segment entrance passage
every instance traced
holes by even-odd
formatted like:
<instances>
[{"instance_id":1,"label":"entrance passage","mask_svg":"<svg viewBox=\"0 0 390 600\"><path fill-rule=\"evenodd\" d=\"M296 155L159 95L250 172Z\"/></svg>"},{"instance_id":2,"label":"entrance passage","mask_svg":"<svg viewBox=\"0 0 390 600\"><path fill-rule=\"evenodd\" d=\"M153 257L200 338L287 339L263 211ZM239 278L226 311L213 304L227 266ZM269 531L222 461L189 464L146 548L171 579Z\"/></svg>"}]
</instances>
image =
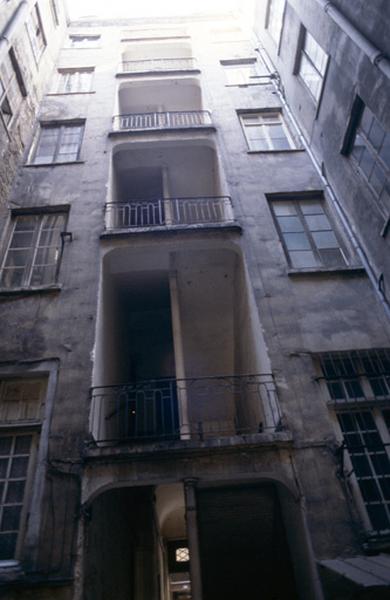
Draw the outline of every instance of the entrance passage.
<instances>
[{"instance_id":1,"label":"entrance passage","mask_svg":"<svg viewBox=\"0 0 390 600\"><path fill-rule=\"evenodd\" d=\"M215 600L220 598L224 600L252 599L271 600L293 600L298 598L284 526L276 489L273 485L235 487L199 490L197 495L201 569L202 569L203 600Z\"/></svg>"}]
</instances>

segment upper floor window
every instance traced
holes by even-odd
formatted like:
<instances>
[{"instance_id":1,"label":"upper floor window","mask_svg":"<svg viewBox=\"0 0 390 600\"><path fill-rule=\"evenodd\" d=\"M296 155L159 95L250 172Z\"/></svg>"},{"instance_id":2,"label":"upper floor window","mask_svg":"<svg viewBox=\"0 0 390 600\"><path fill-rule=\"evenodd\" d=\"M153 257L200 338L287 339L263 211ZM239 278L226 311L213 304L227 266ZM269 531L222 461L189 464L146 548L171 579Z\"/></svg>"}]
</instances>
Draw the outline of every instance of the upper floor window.
<instances>
[{"instance_id":1,"label":"upper floor window","mask_svg":"<svg viewBox=\"0 0 390 600\"><path fill-rule=\"evenodd\" d=\"M270 201L272 209L285 251L293 268L307 268L340 267L345 266L346 262L341 248L325 210L321 199L313 198L307 199L295 198L293 199L279 199Z\"/></svg>"},{"instance_id":2,"label":"upper floor window","mask_svg":"<svg viewBox=\"0 0 390 600\"><path fill-rule=\"evenodd\" d=\"M70 47L77 48L95 48L98 44L100 39L100 35L69 35L69 43Z\"/></svg>"},{"instance_id":3,"label":"upper floor window","mask_svg":"<svg viewBox=\"0 0 390 600\"><path fill-rule=\"evenodd\" d=\"M54 24L56 26L60 25L59 24L58 8L57 4L57 0L50 0L50 7Z\"/></svg>"},{"instance_id":4,"label":"upper floor window","mask_svg":"<svg viewBox=\"0 0 390 600\"><path fill-rule=\"evenodd\" d=\"M0 68L0 110L1 118L6 127L9 126L17 110L22 99L22 95L16 72L12 61L12 57L15 54L7 54Z\"/></svg>"},{"instance_id":5,"label":"upper floor window","mask_svg":"<svg viewBox=\"0 0 390 600\"><path fill-rule=\"evenodd\" d=\"M75 123L41 124L39 135L35 148L31 162L36 165L43 164L64 163L77 161L79 158L84 127L84 123L79 122Z\"/></svg>"},{"instance_id":6,"label":"upper floor window","mask_svg":"<svg viewBox=\"0 0 390 600\"><path fill-rule=\"evenodd\" d=\"M28 287L48 285L56 282L62 246L61 233L65 230L66 218L66 212L52 212L49 213L15 215L12 219L5 250L0 268L0 288L11 289L17 287Z\"/></svg>"},{"instance_id":7,"label":"upper floor window","mask_svg":"<svg viewBox=\"0 0 390 600\"><path fill-rule=\"evenodd\" d=\"M79 93L86 93L91 91L94 68L76 68L74 69L58 69L57 74L52 93L62 94Z\"/></svg>"},{"instance_id":8,"label":"upper floor window","mask_svg":"<svg viewBox=\"0 0 390 600\"><path fill-rule=\"evenodd\" d=\"M258 83L257 79L260 73L258 71L258 63L254 60L242 60L240 61L220 61L224 68L226 79L228 85L247 85L253 83ZM264 66L261 73L262 74L267 74Z\"/></svg>"},{"instance_id":9,"label":"upper floor window","mask_svg":"<svg viewBox=\"0 0 390 600\"><path fill-rule=\"evenodd\" d=\"M299 76L307 87L316 102L318 102L320 98L328 60L328 56L308 31L304 29L302 35L302 42L300 47L300 51L298 71Z\"/></svg>"},{"instance_id":10,"label":"upper floor window","mask_svg":"<svg viewBox=\"0 0 390 600\"><path fill-rule=\"evenodd\" d=\"M278 46L279 45L282 29L283 23L283 19L285 7L285 0L269 0L268 9L268 14L266 26L271 36Z\"/></svg>"},{"instance_id":11,"label":"upper floor window","mask_svg":"<svg viewBox=\"0 0 390 600\"><path fill-rule=\"evenodd\" d=\"M276 151L294 149L296 146L279 110L269 110L258 112L240 114L240 118L250 151Z\"/></svg>"},{"instance_id":12,"label":"upper floor window","mask_svg":"<svg viewBox=\"0 0 390 600\"><path fill-rule=\"evenodd\" d=\"M30 17L26 24L29 38L34 58L37 64L38 63L46 45L46 40L43 29L39 9L37 3L31 12Z\"/></svg>"},{"instance_id":13,"label":"upper floor window","mask_svg":"<svg viewBox=\"0 0 390 600\"><path fill-rule=\"evenodd\" d=\"M354 104L352 115L353 121L348 131L347 136L342 152L345 153L350 153L353 160L357 165L361 173L369 184L372 191L375 195L387 213L390 209L390 132L386 131L383 126L368 107L364 105L360 98L357 98Z\"/></svg>"}]
</instances>

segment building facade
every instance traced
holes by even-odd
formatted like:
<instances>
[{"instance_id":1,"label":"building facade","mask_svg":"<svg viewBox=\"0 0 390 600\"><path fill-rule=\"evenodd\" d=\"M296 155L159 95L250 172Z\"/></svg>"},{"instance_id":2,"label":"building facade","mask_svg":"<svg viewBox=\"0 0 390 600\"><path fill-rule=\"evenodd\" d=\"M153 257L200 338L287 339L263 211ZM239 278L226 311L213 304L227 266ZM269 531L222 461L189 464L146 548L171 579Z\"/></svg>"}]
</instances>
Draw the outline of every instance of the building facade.
<instances>
[{"instance_id":1,"label":"building facade","mask_svg":"<svg viewBox=\"0 0 390 600\"><path fill-rule=\"evenodd\" d=\"M386 122L383 90L386 74L365 59L352 84L343 82L356 112L341 130L341 117L349 114L346 101L331 108L342 80L342 58L355 65L358 49L352 36L345 40L318 0L283 2L258 3L253 30L239 14L207 15L169 19L78 20L69 24L57 38L41 81L44 91L37 118L20 127L26 144L1 213L1 273L2 353L0 365L0 592L5 599L74 600L196 600L216 598L336 599L386 597L390 523L390 332L386 292L386 185L378 193L359 162L374 126L378 136L374 166L382 169ZM44 30L52 3L39 1L37 36ZM386 18L372 9L370 18Z\"/></svg>"}]
</instances>

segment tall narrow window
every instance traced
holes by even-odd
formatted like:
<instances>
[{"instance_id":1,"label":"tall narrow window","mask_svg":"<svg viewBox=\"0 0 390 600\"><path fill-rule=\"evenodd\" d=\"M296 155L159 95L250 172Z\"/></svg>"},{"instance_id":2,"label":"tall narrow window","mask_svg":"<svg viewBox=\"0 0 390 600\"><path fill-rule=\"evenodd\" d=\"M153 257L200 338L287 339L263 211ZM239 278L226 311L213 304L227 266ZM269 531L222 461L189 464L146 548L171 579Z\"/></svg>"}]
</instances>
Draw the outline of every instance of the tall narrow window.
<instances>
[{"instance_id":1,"label":"tall narrow window","mask_svg":"<svg viewBox=\"0 0 390 600\"><path fill-rule=\"evenodd\" d=\"M31 12L30 17L26 24L31 46L35 61L38 64L40 58L43 52L46 45L46 40L43 29L40 15L38 5L36 4Z\"/></svg>"},{"instance_id":2,"label":"tall narrow window","mask_svg":"<svg viewBox=\"0 0 390 600\"><path fill-rule=\"evenodd\" d=\"M7 54L4 58L4 60L0 68L0 111L3 122L8 128L19 106L22 99L21 91L18 83L17 76L12 63L10 54Z\"/></svg>"},{"instance_id":3,"label":"tall narrow window","mask_svg":"<svg viewBox=\"0 0 390 600\"><path fill-rule=\"evenodd\" d=\"M303 30L303 40L300 53L298 74L306 86L316 102L320 99L321 93L327 65L328 60L328 56L307 30Z\"/></svg>"},{"instance_id":4,"label":"tall narrow window","mask_svg":"<svg viewBox=\"0 0 390 600\"><path fill-rule=\"evenodd\" d=\"M349 151L352 159L358 167L360 172L369 184L370 188L378 200L383 209L387 212L390 210L390 132L386 131L383 126L368 107L358 98L356 104L359 112L357 124L352 132L352 143L347 141Z\"/></svg>"},{"instance_id":5,"label":"tall narrow window","mask_svg":"<svg viewBox=\"0 0 390 600\"><path fill-rule=\"evenodd\" d=\"M40 214L18 215L12 219L8 242L4 253L0 271L0 288L11 289L17 287L29 287L55 284L61 255L61 232L65 230L66 215L62 213L52 213L50 214Z\"/></svg>"},{"instance_id":6,"label":"tall narrow window","mask_svg":"<svg viewBox=\"0 0 390 600\"><path fill-rule=\"evenodd\" d=\"M56 26L60 25L59 24L58 8L57 4L57 0L50 0L50 7L54 24Z\"/></svg>"},{"instance_id":7,"label":"tall narrow window","mask_svg":"<svg viewBox=\"0 0 390 600\"><path fill-rule=\"evenodd\" d=\"M272 200L271 205L277 226L282 239L285 250L292 267L300 269L314 267L340 267L346 264L342 250L320 199L297 199L287 200Z\"/></svg>"},{"instance_id":8,"label":"tall narrow window","mask_svg":"<svg viewBox=\"0 0 390 600\"><path fill-rule=\"evenodd\" d=\"M37 165L42 164L73 162L79 159L82 137L84 128L84 124L78 123L77 124L49 125L41 125L38 139L33 156L32 163Z\"/></svg>"},{"instance_id":9,"label":"tall narrow window","mask_svg":"<svg viewBox=\"0 0 390 600\"><path fill-rule=\"evenodd\" d=\"M91 68L80 68L78 69L59 69L57 73L57 77L55 81L52 93L62 94L79 93L86 93L91 91L93 73L95 69Z\"/></svg>"},{"instance_id":10,"label":"tall narrow window","mask_svg":"<svg viewBox=\"0 0 390 600\"><path fill-rule=\"evenodd\" d=\"M240 118L250 151L268 151L287 150L296 148L291 135L284 121L280 112L276 110L269 110L256 113L252 113L240 114Z\"/></svg>"},{"instance_id":11,"label":"tall narrow window","mask_svg":"<svg viewBox=\"0 0 390 600\"><path fill-rule=\"evenodd\" d=\"M279 45L280 39L283 23L283 18L285 7L285 0L269 0L268 11L267 27L271 36L278 46Z\"/></svg>"}]
</instances>

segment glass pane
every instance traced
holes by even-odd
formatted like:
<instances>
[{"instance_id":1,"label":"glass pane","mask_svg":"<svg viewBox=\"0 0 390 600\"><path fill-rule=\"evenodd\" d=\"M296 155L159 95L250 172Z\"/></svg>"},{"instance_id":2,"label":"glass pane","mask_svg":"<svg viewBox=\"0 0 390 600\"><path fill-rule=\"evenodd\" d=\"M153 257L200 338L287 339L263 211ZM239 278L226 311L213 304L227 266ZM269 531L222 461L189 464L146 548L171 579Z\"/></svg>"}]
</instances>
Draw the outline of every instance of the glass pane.
<instances>
[{"instance_id":1,"label":"glass pane","mask_svg":"<svg viewBox=\"0 0 390 600\"><path fill-rule=\"evenodd\" d=\"M375 163L375 159L373 155L369 152L367 148L364 148L360 161L359 165L362 171L366 176L368 179Z\"/></svg>"},{"instance_id":2,"label":"glass pane","mask_svg":"<svg viewBox=\"0 0 390 600\"><path fill-rule=\"evenodd\" d=\"M309 241L305 233L284 233L283 236L288 250L309 250L311 249Z\"/></svg>"},{"instance_id":3,"label":"glass pane","mask_svg":"<svg viewBox=\"0 0 390 600\"><path fill-rule=\"evenodd\" d=\"M371 479L361 480L359 482L360 489L362 493L363 498L365 502L380 501L381 499L381 495L377 484L375 480Z\"/></svg>"},{"instance_id":4,"label":"glass pane","mask_svg":"<svg viewBox=\"0 0 390 600\"><path fill-rule=\"evenodd\" d=\"M379 150L383 142L385 133L379 122L374 118L368 138L376 150Z\"/></svg>"},{"instance_id":5,"label":"glass pane","mask_svg":"<svg viewBox=\"0 0 390 600\"><path fill-rule=\"evenodd\" d=\"M25 481L9 481L5 502L8 503L22 503L24 495Z\"/></svg>"},{"instance_id":6,"label":"glass pane","mask_svg":"<svg viewBox=\"0 0 390 600\"><path fill-rule=\"evenodd\" d=\"M345 266L345 260L339 248L324 248L318 250L321 257L322 264L328 267L336 267Z\"/></svg>"},{"instance_id":7,"label":"glass pane","mask_svg":"<svg viewBox=\"0 0 390 600\"><path fill-rule=\"evenodd\" d=\"M322 205L320 201L300 201L300 206L301 210L304 215L311 215L324 214L324 211Z\"/></svg>"},{"instance_id":8,"label":"glass pane","mask_svg":"<svg viewBox=\"0 0 390 600\"><path fill-rule=\"evenodd\" d=\"M312 235L314 241L318 249L325 248L338 248L339 245L335 236L332 231L323 231L319 232L313 232Z\"/></svg>"},{"instance_id":9,"label":"glass pane","mask_svg":"<svg viewBox=\"0 0 390 600\"><path fill-rule=\"evenodd\" d=\"M25 477L27 473L28 463L29 460L28 457L17 457L12 460L12 462L10 476L12 478L20 478Z\"/></svg>"},{"instance_id":10,"label":"glass pane","mask_svg":"<svg viewBox=\"0 0 390 600\"><path fill-rule=\"evenodd\" d=\"M1 522L1 528L0 526L1 531L18 531L21 512L22 506L5 506L3 509L2 521Z\"/></svg>"},{"instance_id":11,"label":"glass pane","mask_svg":"<svg viewBox=\"0 0 390 600\"><path fill-rule=\"evenodd\" d=\"M56 265L47 266L34 266L31 273L31 278L30 285L45 285L50 284L55 282L56 270Z\"/></svg>"},{"instance_id":12,"label":"glass pane","mask_svg":"<svg viewBox=\"0 0 390 600\"><path fill-rule=\"evenodd\" d=\"M0 560L13 559L15 555L16 544L17 538L17 533L10 533L4 534L0 533Z\"/></svg>"},{"instance_id":13,"label":"glass pane","mask_svg":"<svg viewBox=\"0 0 390 600\"><path fill-rule=\"evenodd\" d=\"M305 51L319 72L324 76L326 66L327 56L321 47L311 35L307 30L305 33L305 42L304 47Z\"/></svg>"},{"instance_id":14,"label":"glass pane","mask_svg":"<svg viewBox=\"0 0 390 600\"><path fill-rule=\"evenodd\" d=\"M13 437L9 436L2 437L4 436L0 437L0 455L9 455L11 450L12 442L12 438Z\"/></svg>"},{"instance_id":15,"label":"glass pane","mask_svg":"<svg viewBox=\"0 0 390 600\"><path fill-rule=\"evenodd\" d=\"M274 150L287 150L291 149L291 145L287 137L283 137L283 138L276 139L272 139L272 145Z\"/></svg>"},{"instance_id":16,"label":"glass pane","mask_svg":"<svg viewBox=\"0 0 390 600\"><path fill-rule=\"evenodd\" d=\"M18 267L22 267L26 266L29 261L30 254L30 250L22 249L12 249L12 248L8 251L4 266L7 267L13 266Z\"/></svg>"},{"instance_id":17,"label":"glass pane","mask_svg":"<svg viewBox=\"0 0 390 600\"><path fill-rule=\"evenodd\" d=\"M23 282L24 272L24 268L20 269L3 269L0 280L0 286L4 288L18 287L22 286Z\"/></svg>"},{"instance_id":18,"label":"glass pane","mask_svg":"<svg viewBox=\"0 0 390 600\"><path fill-rule=\"evenodd\" d=\"M386 133L385 139L384 139L382 147L379 153L380 156L386 165L390 168L390 133Z\"/></svg>"},{"instance_id":19,"label":"glass pane","mask_svg":"<svg viewBox=\"0 0 390 600\"><path fill-rule=\"evenodd\" d=\"M299 73L301 77L309 89L316 100L319 98L321 90L322 83L322 79L320 75L311 63L303 53L302 53Z\"/></svg>"},{"instance_id":20,"label":"glass pane","mask_svg":"<svg viewBox=\"0 0 390 600\"><path fill-rule=\"evenodd\" d=\"M30 435L25 435L21 436L16 437L14 454L18 455L21 454L29 454L32 440L32 436Z\"/></svg>"},{"instance_id":21,"label":"glass pane","mask_svg":"<svg viewBox=\"0 0 390 600\"><path fill-rule=\"evenodd\" d=\"M264 138L263 139L259 138L257 139L251 139L249 142L249 146L251 150L255 151L259 151L263 150L266 151L270 149L268 141Z\"/></svg>"},{"instance_id":22,"label":"glass pane","mask_svg":"<svg viewBox=\"0 0 390 600\"><path fill-rule=\"evenodd\" d=\"M386 180L386 175L382 167L377 163L373 169L369 180L376 193L380 195L385 184Z\"/></svg>"},{"instance_id":23,"label":"glass pane","mask_svg":"<svg viewBox=\"0 0 390 600\"><path fill-rule=\"evenodd\" d=\"M387 529L390 527L389 519L388 519L385 508L379 504L374 505L370 505L366 506L367 511L372 525L373 529L379 531Z\"/></svg>"},{"instance_id":24,"label":"glass pane","mask_svg":"<svg viewBox=\"0 0 390 600\"><path fill-rule=\"evenodd\" d=\"M379 478L378 481L383 496L385 500L390 500L390 478Z\"/></svg>"},{"instance_id":25,"label":"glass pane","mask_svg":"<svg viewBox=\"0 0 390 600\"><path fill-rule=\"evenodd\" d=\"M0 458L0 477L1 479L5 479L7 475L8 461L10 459L6 458Z\"/></svg>"},{"instance_id":26,"label":"glass pane","mask_svg":"<svg viewBox=\"0 0 390 600\"><path fill-rule=\"evenodd\" d=\"M370 458L374 468L376 474L381 475L390 475L390 462L387 456L383 453L379 454L372 454Z\"/></svg>"},{"instance_id":27,"label":"glass pane","mask_svg":"<svg viewBox=\"0 0 390 600\"><path fill-rule=\"evenodd\" d=\"M372 112L367 108L369 107L365 107L362 116L361 120L360 127L367 136L367 138L374 118Z\"/></svg>"},{"instance_id":28,"label":"glass pane","mask_svg":"<svg viewBox=\"0 0 390 600\"><path fill-rule=\"evenodd\" d=\"M367 457L363 455L351 455L351 461L354 469L355 475L360 477L365 476L371 476L371 468Z\"/></svg>"},{"instance_id":29,"label":"glass pane","mask_svg":"<svg viewBox=\"0 0 390 600\"><path fill-rule=\"evenodd\" d=\"M295 206L293 202L274 201L272 204L273 210L275 215L278 216L296 215L297 211Z\"/></svg>"},{"instance_id":30,"label":"glass pane","mask_svg":"<svg viewBox=\"0 0 390 600\"><path fill-rule=\"evenodd\" d=\"M333 382L327 382L327 386L331 397L334 400L338 400L345 399L346 397L344 387L341 382L335 381Z\"/></svg>"},{"instance_id":31,"label":"glass pane","mask_svg":"<svg viewBox=\"0 0 390 600\"><path fill-rule=\"evenodd\" d=\"M276 218L282 232L303 232L304 230L303 226L298 216L280 216Z\"/></svg>"},{"instance_id":32,"label":"glass pane","mask_svg":"<svg viewBox=\"0 0 390 600\"><path fill-rule=\"evenodd\" d=\"M289 253L291 263L294 268L304 268L315 267L319 264L313 252L311 251L293 251Z\"/></svg>"},{"instance_id":33,"label":"glass pane","mask_svg":"<svg viewBox=\"0 0 390 600\"><path fill-rule=\"evenodd\" d=\"M10 248L29 248L32 246L34 231L28 231L24 232L15 230L10 244Z\"/></svg>"},{"instance_id":34,"label":"glass pane","mask_svg":"<svg viewBox=\"0 0 390 600\"><path fill-rule=\"evenodd\" d=\"M304 217L310 231L316 231L331 230L332 228L326 215L308 215Z\"/></svg>"}]
</instances>

